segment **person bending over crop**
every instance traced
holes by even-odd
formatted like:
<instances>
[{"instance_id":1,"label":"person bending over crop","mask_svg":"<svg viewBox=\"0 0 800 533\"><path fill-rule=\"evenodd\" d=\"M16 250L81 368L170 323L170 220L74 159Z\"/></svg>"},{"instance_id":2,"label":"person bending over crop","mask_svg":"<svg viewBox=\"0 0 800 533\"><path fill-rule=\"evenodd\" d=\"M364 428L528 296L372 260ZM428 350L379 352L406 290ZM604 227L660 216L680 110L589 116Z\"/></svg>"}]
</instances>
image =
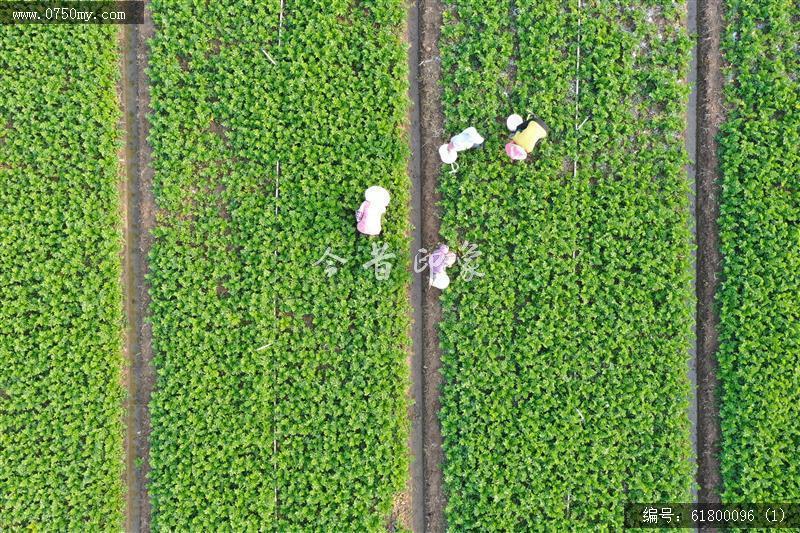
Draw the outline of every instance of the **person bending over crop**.
<instances>
[{"instance_id":1,"label":"person bending over crop","mask_svg":"<svg viewBox=\"0 0 800 533\"><path fill-rule=\"evenodd\" d=\"M477 131L475 127L468 127L459 134L452 137L448 144L444 144L439 147L439 152L442 162L446 164L451 164L456 161L458 152L467 150L475 147L479 147L483 144L484 139Z\"/></svg>"},{"instance_id":2,"label":"person bending over crop","mask_svg":"<svg viewBox=\"0 0 800 533\"><path fill-rule=\"evenodd\" d=\"M429 259L430 275L429 284L441 290L446 289L449 285L450 280L445 269L455 264L457 258L456 254L450 251L447 245L442 244L432 253Z\"/></svg>"},{"instance_id":3,"label":"person bending over crop","mask_svg":"<svg viewBox=\"0 0 800 533\"><path fill-rule=\"evenodd\" d=\"M382 187L378 186L371 186L364 192L365 200L356 212L357 229L361 233L367 235L379 235L382 229L382 216L390 202L390 195L388 191Z\"/></svg>"},{"instance_id":4,"label":"person bending over crop","mask_svg":"<svg viewBox=\"0 0 800 533\"><path fill-rule=\"evenodd\" d=\"M532 152L539 140L544 139L547 135L547 127L541 120L534 118L524 120L519 114L512 114L507 119L507 126L509 130L515 134L512 139L505 147L506 154L513 160L524 160Z\"/></svg>"}]
</instances>

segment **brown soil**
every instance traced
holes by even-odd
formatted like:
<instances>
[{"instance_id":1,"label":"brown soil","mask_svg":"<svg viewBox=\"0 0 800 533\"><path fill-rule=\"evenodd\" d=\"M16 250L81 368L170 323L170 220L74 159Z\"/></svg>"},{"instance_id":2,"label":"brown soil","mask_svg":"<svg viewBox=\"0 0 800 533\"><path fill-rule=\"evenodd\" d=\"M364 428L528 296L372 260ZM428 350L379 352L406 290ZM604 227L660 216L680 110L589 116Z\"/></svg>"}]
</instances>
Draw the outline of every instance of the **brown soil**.
<instances>
[{"instance_id":1,"label":"brown soil","mask_svg":"<svg viewBox=\"0 0 800 533\"><path fill-rule=\"evenodd\" d=\"M398 531L413 531L412 525L414 516L413 515L414 510L412 506L412 481L410 478L405 491L397 495L395 499L392 512L387 527L387 533L394 533Z\"/></svg>"},{"instance_id":2,"label":"brown soil","mask_svg":"<svg viewBox=\"0 0 800 533\"><path fill-rule=\"evenodd\" d=\"M441 165L438 155L438 146L443 143L444 123L441 105L441 64L438 45L442 22L442 0L420 0L420 26L419 71L421 149L421 192L422 196L421 223L423 247L429 250L434 249L440 241L440 219L438 181ZM439 290L422 282L423 399L423 418L425 526L425 532L438 533L446 530L444 510L446 504L442 472L443 457L441 429L439 420L441 376L441 354L438 336L438 325L442 315Z\"/></svg>"},{"instance_id":3,"label":"brown soil","mask_svg":"<svg viewBox=\"0 0 800 533\"><path fill-rule=\"evenodd\" d=\"M717 328L719 321L714 302L721 269L717 220L719 213L719 171L716 139L724 114L722 92L722 61L720 42L723 20L722 0L698 0L698 78L697 177L696 215L697 219L697 337L698 466L699 503L720 503L721 476L719 460L720 433L717 367L716 355L719 345Z\"/></svg>"},{"instance_id":4,"label":"brown soil","mask_svg":"<svg viewBox=\"0 0 800 533\"><path fill-rule=\"evenodd\" d=\"M149 1L145 0L145 24L125 26L123 30L122 85L122 101L124 108L126 145L125 149L126 179L124 202L126 215L125 228L125 304L127 321L126 346L129 368L126 376L129 393L126 408L126 467L127 497L126 532L150 531L150 504L146 481L149 473L149 445L150 423L148 405L156 378L152 365L151 327L146 321L149 304L149 286L145 280L148 267L147 260L152 241L151 231L154 226L155 210L152 189L153 172L151 162L151 150L146 140L149 130L147 116L150 111L149 86L145 71L148 59L147 41L153 34L154 30L149 11Z\"/></svg>"},{"instance_id":5,"label":"brown soil","mask_svg":"<svg viewBox=\"0 0 800 533\"><path fill-rule=\"evenodd\" d=\"M411 326L408 334L412 342L408 354L411 383L408 391L410 431L408 447L410 451L409 478L405 491L397 496L387 528L389 532L401 530L423 532L424 528L424 484L422 418L423 399L422 354L422 296L421 275L412 274L412 282L409 288L409 299L411 303ZM408 163L408 174L411 180L410 215L411 219L410 252L412 258L421 245L421 223L420 114L418 71L419 37L419 12L416 1L408 4L407 22L404 38L409 45L408 64L410 106L405 130L412 155Z\"/></svg>"}]
</instances>

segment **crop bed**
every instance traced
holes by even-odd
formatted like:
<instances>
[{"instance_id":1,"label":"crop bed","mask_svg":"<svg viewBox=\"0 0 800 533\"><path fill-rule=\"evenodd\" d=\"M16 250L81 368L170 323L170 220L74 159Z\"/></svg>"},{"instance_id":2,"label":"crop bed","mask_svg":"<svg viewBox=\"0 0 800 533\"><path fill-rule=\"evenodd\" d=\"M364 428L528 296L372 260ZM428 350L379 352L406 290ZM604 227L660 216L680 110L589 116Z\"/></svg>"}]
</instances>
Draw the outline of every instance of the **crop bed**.
<instances>
[{"instance_id":1,"label":"crop bed","mask_svg":"<svg viewBox=\"0 0 800 533\"><path fill-rule=\"evenodd\" d=\"M152 401L151 486L154 530L213 529L281 531L375 531L384 530L396 496L405 488L408 468L406 401L409 314L407 141L404 129L407 107L406 46L401 42L406 10L400 0L366 4L354 10L349 2L291 2L282 15L280 2L238 1L192 5L153 1L156 35L151 47L152 123L157 224L150 260L153 336L157 381ZM354 215L366 187L380 183L393 194L380 238L357 236ZM387 244L392 269L387 280L377 280L374 269L362 267L372 259L373 243ZM347 263L332 262L339 269L328 278L327 261L317 264L328 249Z\"/></svg>"},{"instance_id":2,"label":"crop bed","mask_svg":"<svg viewBox=\"0 0 800 533\"><path fill-rule=\"evenodd\" d=\"M115 27L42 26L3 26L0 30L0 70L3 74L0 100L0 486L0 530L119 530L122 526L123 498L123 437L121 237L118 160L117 31Z\"/></svg>"},{"instance_id":3,"label":"crop bed","mask_svg":"<svg viewBox=\"0 0 800 533\"><path fill-rule=\"evenodd\" d=\"M467 241L479 245L482 277L466 282L458 269L443 298L444 318L441 328L444 376L442 410L448 526L454 530L504 530L621 528L621 501L687 501L693 477L688 415L689 384L687 375L694 302L691 284L690 194L683 139L690 43L684 27L685 4L665 1L494 3L466 0L445 12L442 52L445 121L448 134L473 124L487 138L485 150L463 153L457 173L442 172L443 211L442 234L451 243ZM510 112L535 113L550 126L550 134L527 162L512 164L501 150L508 138L504 119ZM580 41L579 87L576 92L576 63Z\"/></svg>"},{"instance_id":4,"label":"crop bed","mask_svg":"<svg viewBox=\"0 0 800 533\"><path fill-rule=\"evenodd\" d=\"M722 47L729 66L725 97L728 115L721 131L720 150L722 180L720 236L723 259L723 280L718 296L721 323L719 361L722 396L721 400L723 499L729 501L800 501L800 464L797 459L800 446L800 243L800 201L797 196L800 171L800 83L796 77L800 69L800 5L788 0L727 0L726 5L727 27Z\"/></svg>"}]
</instances>

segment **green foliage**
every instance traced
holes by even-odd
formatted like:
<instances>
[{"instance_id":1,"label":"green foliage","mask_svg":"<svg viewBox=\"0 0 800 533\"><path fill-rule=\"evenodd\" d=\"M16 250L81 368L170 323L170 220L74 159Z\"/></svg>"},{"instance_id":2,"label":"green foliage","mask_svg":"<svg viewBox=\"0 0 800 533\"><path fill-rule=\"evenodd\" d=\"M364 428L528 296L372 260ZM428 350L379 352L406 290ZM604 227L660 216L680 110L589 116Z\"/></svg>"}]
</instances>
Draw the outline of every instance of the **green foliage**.
<instances>
[{"instance_id":1,"label":"green foliage","mask_svg":"<svg viewBox=\"0 0 800 533\"><path fill-rule=\"evenodd\" d=\"M3 26L0 30L0 312L0 531L112 531L122 529L123 490L122 365L121 235L118 178L117 28L108 26Z\"/></svg>"},{"instance_id":2,"label":"green foliage","mask_svg":"<svg viewBox=\"0 0 800 533\"><path fill-rule=\"evenodd\" d=\"M279 37L279 2L235 1L200 3L159 0L152 3L157 30L151 58L155 192L158 208L156 237L151 256L152 322L158 379L152 401L151 492L154 530L241 531L383 531L395 494L404 489L408 469L406 416L408 300L408 213L407 142L403 130L407 108L406 46L400 41L405 10L401 1L363 2L356 8L346 0L287 2ZM356 234L354 215L367 186L380 183L393 194L381 237L369 239ZM374 242L386 243L396 256L390 279L380 282L366 269ZM327 249L348 261L331 279L322 265L314 266Z\"/></svg>"},{"instance_id":3,"label":"green foliage","mask_svg":"<svg viewBox=\"0 0 800 533\"><path fill-rule=\"evenodd\" d=\"M443 296L444 320L441 329L444 380L442 408L448 524L453 531L620 530L623 501L688 501L693 475L688 416L688 362L694 306L691 278L690 190L684 167L687 161L682 138L690 42L682 23L685 3L666 1L585 2L579 15L576 2L545 1L514 4L461 0L446 12L442 52L444 107L448 135L472 124L487 138L485 150L463 153L456 173L442 172L443 236L450 242L468 241L479 244L481 277L466 283L454 267L453 282ZM504 118L512 112L537 114L548 124L551 133L526 162L512 163L501 149L508 139ZM578 39L581 43L580 92L576 119L575 65ZM572 166L577 152L577 175Z\"/></svg>"},{"instance_id":4,"label":"green foliage","mask_svg":"<svg viewBox=\"0 0 800 533\"><path fill-rule=\"evenodd\" d=\"M728 501L800 501L800 295L800 95L798 43L800 39L800 5L790 0L727 0L726 5L727 26L722 49L729 66L725 91L728 114L720 134L720 165L722 177L721 210L719 221L724 276L718 295L721 322L719 360L721 387L723 498Z\"/></svg>"}]
</instances>

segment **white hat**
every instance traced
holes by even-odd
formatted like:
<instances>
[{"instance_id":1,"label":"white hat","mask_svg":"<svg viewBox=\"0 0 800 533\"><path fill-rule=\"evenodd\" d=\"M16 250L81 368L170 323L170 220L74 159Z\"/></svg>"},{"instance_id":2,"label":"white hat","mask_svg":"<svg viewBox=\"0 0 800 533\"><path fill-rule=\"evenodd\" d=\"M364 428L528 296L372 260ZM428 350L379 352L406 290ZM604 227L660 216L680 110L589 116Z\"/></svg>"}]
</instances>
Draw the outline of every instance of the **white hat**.
<instances>
[{"instance_id":1,"label":"white hat","mask_svg":"<svg viewBox=\"0 0 800 533\"><path fill-rule=\"evenodd\" d=\"M512 132L516 130L518 126L524 122L523 118L517 114L511 114L507 119L507 128Z\"/></svg>"},{"instance_id":2,"label":"white hat","mask_svg":"<svg viewBox=\"0 0 800 533\"><path fill-rule=\"evenodd\" d=\"M483 143L485 139L478 133L475 127L469 127L450 139L450 146L456 151L462 151Z\"/></svg>"},{"instance_id":3,"label":"white hat","mask_svg":"<svg viewBox=\"0 0 800 533\"><path fill-rule=\"evenodd\" d=\"M451 164L455 162L457 158L457 152L454 150L450 150L449 144L444 144L439 147L439 154L441 159L443 163L447 164Z\"/></svg>"},{"instance_id":4,"label":"white hat","mask_svg":"<svg viewBox=\"0 0 800 533\"><path fill-rule=\"evenodd\" d=\"M365 192L365 200L369 202L378 206L386 207L390 202L390 194L387 190L382 187L378 186L370 186Z\"/></svg>"},{"instance_id":5,"label":"white hat","mask_svg":"<svg viewBox=\"0 0 800 533\"><path fill-rule=\"evenodd\" d=\"M482 144L485 140L478 132L475 127L469 127L462 133L467 133L474 145L478 145Z\"/></svg>"}]
</instances>

